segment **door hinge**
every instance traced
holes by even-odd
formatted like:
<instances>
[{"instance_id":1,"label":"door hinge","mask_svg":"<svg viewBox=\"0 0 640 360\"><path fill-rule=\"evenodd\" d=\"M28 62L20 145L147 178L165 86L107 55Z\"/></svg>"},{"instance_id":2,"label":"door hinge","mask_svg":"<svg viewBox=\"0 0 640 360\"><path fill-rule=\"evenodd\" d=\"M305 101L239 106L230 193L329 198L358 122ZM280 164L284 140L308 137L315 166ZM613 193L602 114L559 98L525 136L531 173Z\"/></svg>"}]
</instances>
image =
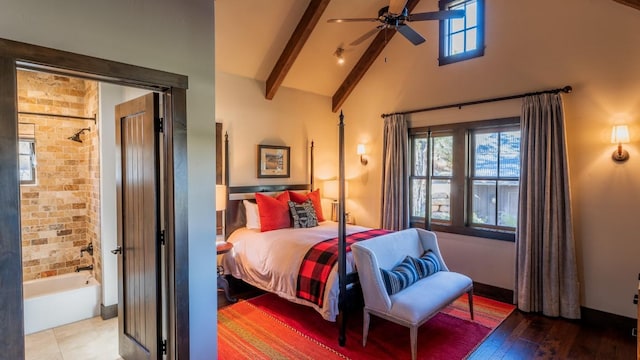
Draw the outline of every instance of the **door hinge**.
<instances>
[{"instance_id":1,"label":"door hinge","mask_svg":"<svg viewBox=\"0 0 640 360\"><path fill-rule=\"evenodd\" d=\"M165 230L161 230L159 234L159 240L160 244L164 246L165 244Z\"/></svg>"},{"instance_id":2,"label":"door hinge","mask_svg":"<svg viewBox=\"0 0 640 360\"><path fill-rule=\"evenodd\" d=\"M164 118L160 117L156 118L156 132L161 133L165 132L164 131Z\"/></svg>"},{"instance_id":3,"label":"door hinge","mask_svg":"<svg viewBox=\"0 0 640 360\"><path fill-rule=\"evenodd\" d=\"M162 342L161 347L162 354L165 355L167 354L167 341L165 338Z\"/></svg>"}]
</instances>

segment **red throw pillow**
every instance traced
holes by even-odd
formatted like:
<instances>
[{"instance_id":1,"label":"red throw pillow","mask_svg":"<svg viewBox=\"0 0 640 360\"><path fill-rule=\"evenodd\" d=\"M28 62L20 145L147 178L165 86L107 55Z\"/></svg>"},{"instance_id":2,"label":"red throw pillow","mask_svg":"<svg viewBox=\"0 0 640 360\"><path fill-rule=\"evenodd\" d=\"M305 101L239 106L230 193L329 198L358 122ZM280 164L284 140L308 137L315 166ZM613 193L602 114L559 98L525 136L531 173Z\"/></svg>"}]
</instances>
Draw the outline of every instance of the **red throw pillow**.
<instances>
[{"instance_id":1,"label":"red throw pillow","mask_svg":"<svg viewBox=\"0 0 640 360\"><path fill-rule=\"evenodd\" d=\"M319 222L325 221L323 215L319 188L313 191L306 194L303 194L291 191L288 191L291 201L301 204L305 202L308 199L310 199L313 205L314 209L316 213L316 216Z\"/></svg>"},{"instance_id":2,"label":"red throw pillow","mask_svg":"<svg viewBox=\"0 0 640 360\"><path fill-rule=\"evenodd\" d=\"M289 196L288 192L283 192L274 198L264 194L256 193L255 196L258 207L261 228L261 232L291 227L290 211L288 206Z\"/></svg>"}]
</instances>

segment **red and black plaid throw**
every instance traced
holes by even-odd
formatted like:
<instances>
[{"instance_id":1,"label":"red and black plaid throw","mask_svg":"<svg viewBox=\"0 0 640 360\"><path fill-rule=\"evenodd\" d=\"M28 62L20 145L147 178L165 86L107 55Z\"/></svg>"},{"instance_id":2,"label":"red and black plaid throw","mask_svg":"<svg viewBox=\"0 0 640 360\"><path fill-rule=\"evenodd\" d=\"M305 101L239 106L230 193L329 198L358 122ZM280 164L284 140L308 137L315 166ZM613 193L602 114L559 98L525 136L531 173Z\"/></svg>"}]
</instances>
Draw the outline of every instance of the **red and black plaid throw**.
<instances>
[{"instance_id":1,"label":"red and black plaid throw","mask_svg":"<svg viewBox=\"0 0 640 360\"><path fill-rule=\"evenodd\" d=\"M322 307L326 284L331 270L337 261L338 257L338 238L325 240L314 245L307 253L302 261L298 275L297 282L296 297L310 301ZM389 233L392 231L379 228L351 234L346 236L346 251L349 252L353 243Z\"/></svg>"}]
</instances>

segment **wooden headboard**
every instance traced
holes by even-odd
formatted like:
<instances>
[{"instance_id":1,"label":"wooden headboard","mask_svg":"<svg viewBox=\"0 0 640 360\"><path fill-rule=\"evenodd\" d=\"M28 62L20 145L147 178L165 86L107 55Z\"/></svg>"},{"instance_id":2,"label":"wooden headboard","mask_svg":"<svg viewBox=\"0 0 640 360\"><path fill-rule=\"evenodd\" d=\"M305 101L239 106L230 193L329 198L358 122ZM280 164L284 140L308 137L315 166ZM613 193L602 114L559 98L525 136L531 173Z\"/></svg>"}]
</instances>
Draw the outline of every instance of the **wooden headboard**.
<instances>
[{"instance_id":1,"label":"wooden headboard","mask_svg":"<svg viewBox=\"0 0 640 360\"><path fill-rule=\"evenodd\" d=\"M241 186L234 187L229 185L229 152L229 147L228 132L225 135L225 170L225 183L228 187L227 196L227 203L225 215L225 236L227 237L234 231L239 228L246 226L246 212L242 200L248 200L255 201L255 193L257 192L272 195L282 192L286 190L293 191L312 191L314 182L314 141L311 142L310 155L310 184L293 184L271 185Z\"/></svg>"}]
</instances>

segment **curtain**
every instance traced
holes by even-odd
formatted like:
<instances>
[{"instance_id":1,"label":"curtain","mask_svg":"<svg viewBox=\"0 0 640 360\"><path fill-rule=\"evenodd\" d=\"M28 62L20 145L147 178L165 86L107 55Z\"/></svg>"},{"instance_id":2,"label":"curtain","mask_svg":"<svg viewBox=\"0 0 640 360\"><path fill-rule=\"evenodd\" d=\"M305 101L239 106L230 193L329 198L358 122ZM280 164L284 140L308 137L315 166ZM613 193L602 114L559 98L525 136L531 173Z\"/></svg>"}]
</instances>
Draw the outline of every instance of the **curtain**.
<instances>
[{"instance_id":1,"label":"curtain","mask_svg":"<svg viewBox=\"0 0 640 360\"><path fill-rule=\"evenodd\" d=\"M526 312L540 312L548 316L559 316L572 319L580 318L579 290L572 225L568 171L562 101L559 94L544 94L524 97L521 118L521 163L519 212L516 236L516 299L518 308Z\"/></svg>"},{"instance_id":2,"label":"curtain","mask_svg":"<svg viewBox=\"0 0 640 360\"><path fill-rule=\"evenodd\" d=\"M408 181L409 177L408 130L407 119L405 115L391 115L384 118L383 161L382 200L382 228L392 230L401 230L409 227L408 203L409 199Z\"/></svg>"}]
</instances>

